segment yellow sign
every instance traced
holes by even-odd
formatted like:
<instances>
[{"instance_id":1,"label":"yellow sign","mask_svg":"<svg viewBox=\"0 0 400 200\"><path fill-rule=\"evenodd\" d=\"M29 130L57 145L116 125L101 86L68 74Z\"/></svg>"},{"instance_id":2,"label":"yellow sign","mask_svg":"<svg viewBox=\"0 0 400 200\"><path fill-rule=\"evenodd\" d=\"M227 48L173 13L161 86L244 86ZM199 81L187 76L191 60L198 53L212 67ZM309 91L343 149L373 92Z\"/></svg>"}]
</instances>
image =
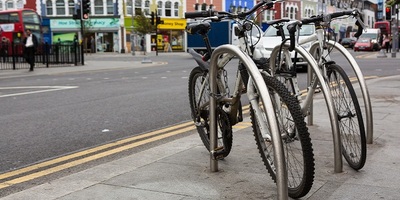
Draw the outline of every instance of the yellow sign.
<instances>
[{"instance_id":1,"label":"yellow sign","mask_svg":"<svg viewBox=\"0 0 400 200\"><path fill-rule=\"evenodd\" d=\"M174 19L162 18L160 19L164 21L164 24L159 24L158 27L160 29L171 29L180 30L184 30L186 26L186 19Z\"/></svg>"}]
</instances>

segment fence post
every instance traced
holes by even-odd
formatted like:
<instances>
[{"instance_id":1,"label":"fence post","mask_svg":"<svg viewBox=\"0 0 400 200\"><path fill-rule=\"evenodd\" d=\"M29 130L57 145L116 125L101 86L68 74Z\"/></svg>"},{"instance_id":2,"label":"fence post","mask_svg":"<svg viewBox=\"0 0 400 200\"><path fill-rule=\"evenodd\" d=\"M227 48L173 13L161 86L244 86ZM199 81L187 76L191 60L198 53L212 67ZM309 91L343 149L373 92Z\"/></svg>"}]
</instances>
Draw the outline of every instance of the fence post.
<instances>
[{"instance_id":1,"label":"fence post","mask_svg":"<svg viewBox=\"0 0 400 200\"><path fill-rule=\"evenodd\" d=\"M16 68L16 60L15 47L15 43L13 41L11 42L12 48L11 46L12 50L12 56L13 70L17 69ZM25 56L23 51L23 56L25 60Z\"/></svg>"},{"instance_id":2,"label":"fence post","mask_svg":"<svg viewBox=\"0 0 400 200\"><path fill-rule=\"evenodd\" d=\"M81 51L81 62L83 66L84 64L84 48L83 43L81 44L80 45L81 49L80 47Z\"/></svg>"},{"instance_id":3,"label":"fence post","mask_svg":"<svg viewBox=\"0 0 400 200\"><path fill-rule=\"evenodd\" d=\"M46 67L49 68L49 56L50 52L49 47L49 45L46 41L45 46L45 57Z\"/></svg>"},{"instance_id":4,"label":"fence post","mask_svg":"<svg viewBox=\"0 0 400 200\"><path fill-rule=\"evenodd\" d=\"M59 61L59 56L60 44L58 43L57 42L55 50L56 62L58 65Z\"/></svg>"},{"instance_id":5,"label":"fence post","mask_svg":"<svg viewBox=\"0 0 400 200\"><path fill-rule=\"evenodd\" d=\"M78 57L77 59L78 55L78 46L77 42L74 42L74 65L77 66L78 61Z\"/></svg>"},{"instance_id":6,"label":"fence post","mask_svg":"<svg viewBox=\"0 0 400 200\"><path fill-rule=\"evenodd\" d=\"M45 57L46 51L45 44L47 43L41 43L42 55L42 64L45 64Z\"/></svg>"}]
</instances>

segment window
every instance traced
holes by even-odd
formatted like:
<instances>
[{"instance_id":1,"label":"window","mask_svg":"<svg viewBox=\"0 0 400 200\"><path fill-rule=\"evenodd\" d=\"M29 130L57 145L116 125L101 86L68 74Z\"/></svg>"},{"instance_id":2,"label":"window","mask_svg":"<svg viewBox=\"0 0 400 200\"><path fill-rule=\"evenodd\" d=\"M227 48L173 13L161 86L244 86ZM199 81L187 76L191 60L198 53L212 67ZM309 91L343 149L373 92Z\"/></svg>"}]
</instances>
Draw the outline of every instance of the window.
<instances>
[{"instance_id":1,"label":"window","mask_svg":"<svg viewBox=\"0 0 400 200\"><path fill-rule=\"evenodd\" d=\"M170 18L171 14L171 2L169 1L168 0L165 4L165 16L169 16Z\"/></svg>"},{"instance_id":2,"label":"window","mask_svg":"<svg viewBox=\"0 0 400 200\"><path fill-rule=\"evenodd\" d=\"M47 15L53 15L53 8L52 1L51 0L47 0L46 3L46 7Z\"/></svg>"},{"instance_id":3,"label":"window","mask_svg":"<svg viewBox=\"0 0 400 200\"><path fill-rule=\"evenodd\" d=\"M63 15L67 14L65 12L66 8L64 0L57 0L56 3L56 14L59 15Z\"/></svg>"},{"instance_id":4,"label":"window","mask_svg":"<svg viewBox=\"0 0 400 200\"><path fill-rule=\"evenodd\" d=\"M145 15L150 15L150 2L151 1L147 0L145 2L144 10L143 8Z\"/></svg>"},{"instance_id":5,"label":"window","mask_svg":"<svg viewBox=\"0 0 400 200\"><path fill-rule=\"evenodd\" d=\"M157 12L159 16L160 16L164 15L162 13L163 4L162 1L158 1L157 4Z\"/></svg>"},{"instance_id":6,"label":"window","mask_svg":"<svg viewBox=\"0 0 400 200\"><path fill-rule=\"evenodd\" d=\"M132 10L133 12L132 7L133 9L132 5L132 1L134 0L127 0L126 5L126 14L128 15L132 15Z\"/></svg>"},{"instance_id":7,"label":"window","mask_svg":"<svg viewBox=\"0 0 400 200\"><path fill-rule=\"evenodd\" d=\"M4 10L3 9L3 4L4 3L0 2L0 11Z\"/></svg>"},{"instance_id":8,"label":"window","mask_svg":"<svg viewBox=\"0 0 400 200\"><path fill-rule=\"evenodd\" d=\"M135 0L135 15L141 15L142 13L142 0Z\"/></svg>"},{"instance_id":9,"label":"window","mask_svg":"<svg viewBox=\"0 0 400 200\"><path fill-rule=\"evenodd\" d=\"M37 13L36 12L25 10L27 11L23 11L22 14L23 22L26 23L31 23L40 24L40 19Z\"/></svg>"},{"instance_id":10,"label":"window","mask_svg":"<svg viewBox=\"0 0 400 200\"><path fill-rule=\"evenodd\" d=\"M0 23L18 23L19 21L18 13L14 12L16 13L8 13L0 14Z\"/></svg>"},{"instance_id":11,"label":"window","mask_svg":"<svg viewBox=\"0 0 400 200\"><path fill-rule=\"evenodd\" d=\"M113 0L107 0L107 14L110 15L114 14L114 7Z\"/></svg>"},{"instance_id":12,"label":"window","mask_svg":"<svg viewBox=\"0 0 400 200\"><path fill-rule=\"evenodd\" d=\"M6 9L14 9L14 2L11 0L10 0L6 2Z\"/></svg>"},{"instance_id":13,"label":"window","mask_svg":"<svg viewBox=\"0 0 400 200\"><path fill-rule=\"evenodd\" d=\"M94 3L95 14L99 14L100 15L104 14L103 5L103 1L101 0L95 0Z\"/></svg>"},{"instance_id":14,"label":"window","mask_svg":"<svg viewBox=\"0 0 400 200\"><path fill-rule=\"evenodd\" d=\"M179 4L180 3L176 2L174 4L174 15L175 17L179 16Z\"/></svg>"},{"instance_id":15,"label":"window","mask_svg":"<svg viewBox=\"0 0 400 200\"><path fill-rule=\"evenodd\" d=\"M68 7L69 12L69 15L73 15L75 12L75 5L74 0L69 0L68 3L69 9Z\"/></svg>"}]
</instances>

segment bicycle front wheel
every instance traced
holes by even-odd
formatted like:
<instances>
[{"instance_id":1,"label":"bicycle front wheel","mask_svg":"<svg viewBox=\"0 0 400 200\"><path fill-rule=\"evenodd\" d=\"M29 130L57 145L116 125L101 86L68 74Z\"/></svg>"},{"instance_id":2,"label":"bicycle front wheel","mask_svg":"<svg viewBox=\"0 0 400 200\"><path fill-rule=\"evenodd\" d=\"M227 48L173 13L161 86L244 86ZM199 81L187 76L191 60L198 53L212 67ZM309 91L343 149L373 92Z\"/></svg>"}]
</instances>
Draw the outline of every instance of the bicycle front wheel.
<instances>
[{"instance_id":1,"label":"bicycle front wheel","mask_svg":"<svg viewBox=\"0 0 400 200\"><path fill-rule=\"evenodd\" d=\"M294 96L290 95L286 87L279 81L275 78L263 74L264 81L269 91L276 115L279 128L281 135L287 169L288 179L288 192L290 197L295 198L299 198L305 196L310 190L312 186L314 178L314 172L315 168L313 151L310 136L302 113L301 112L299 103ZM262 133L259 124L262 121L267 122L266 111L262 105L261 99L258 99L259 103L258 103L262 116L261 118L257 117L253 108L251 107L250 111L252 126L259 152L265 165L273 180L276 181L276 167L274 164L274 154L270 127Z\"/></svg>"},{"instance_id":2,"label":"bicycle front wheel","mask_svg":"<svg viewBox=\"0 0 400 200\"><path fill-rule=\"evenodd\" d=\"M327 76L332 98L333 99L339 122L339 128L341 139L342 153L348 163L353 169L358 170L362 168L366 161L366 143L365 130L360 106L354 89L349 78L343 69L336 64L332 64L327 67Z\"/></svg>"},{"instance_id":3,"label":"bicycle front wheel","mask_svg":"<svg viewBox=\"0 0 400 200\"><path fill-rule=\"evenodd\" d=\"M197 130L202 141L207 150L210 151L210 141L209 108L209 83L207 79L207 71L202 70L200 67L195 67L191 72L189 78L189 101L191 110L191 114L196 126ZM231 150L233 138L232 133L232 128L230 124L229 118L227 114L222 108L217 108L217 139L218 149L222 149L222 156L224 157L228 156Z\"/></svg>"}]
</instances>

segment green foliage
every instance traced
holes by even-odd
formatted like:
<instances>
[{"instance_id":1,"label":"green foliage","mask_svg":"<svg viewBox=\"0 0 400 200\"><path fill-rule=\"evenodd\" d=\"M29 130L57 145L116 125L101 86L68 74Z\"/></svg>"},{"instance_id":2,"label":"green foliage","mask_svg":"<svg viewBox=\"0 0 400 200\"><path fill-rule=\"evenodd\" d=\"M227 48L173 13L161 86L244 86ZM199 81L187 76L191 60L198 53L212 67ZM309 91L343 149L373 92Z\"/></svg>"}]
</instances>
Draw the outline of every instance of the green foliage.
<instances>
[{"instance_id":1,"label":"green foliage","mask_svg":"<svg viewBox=\"0 0 400 200\"><path fill-rule=\"evenodd\" d=\"M134 18L134 22L133 23L135 32L139 33L143 35L151 33L155 31L155 26L151 25L150 19L146 17L143 13L140 13L140 15L136 15Z\"/></svg>"},{"instance_id":2,"label":"green foliage","mask_svg":"<svg viewBox=\"0 0 400 200\"><path fill-rule=\"evenodd\" d=\"M400 0L389 0L387 1L386 2L386 7L391 7L397 4L400 4Z\"/></svg>"}]
</instances>

